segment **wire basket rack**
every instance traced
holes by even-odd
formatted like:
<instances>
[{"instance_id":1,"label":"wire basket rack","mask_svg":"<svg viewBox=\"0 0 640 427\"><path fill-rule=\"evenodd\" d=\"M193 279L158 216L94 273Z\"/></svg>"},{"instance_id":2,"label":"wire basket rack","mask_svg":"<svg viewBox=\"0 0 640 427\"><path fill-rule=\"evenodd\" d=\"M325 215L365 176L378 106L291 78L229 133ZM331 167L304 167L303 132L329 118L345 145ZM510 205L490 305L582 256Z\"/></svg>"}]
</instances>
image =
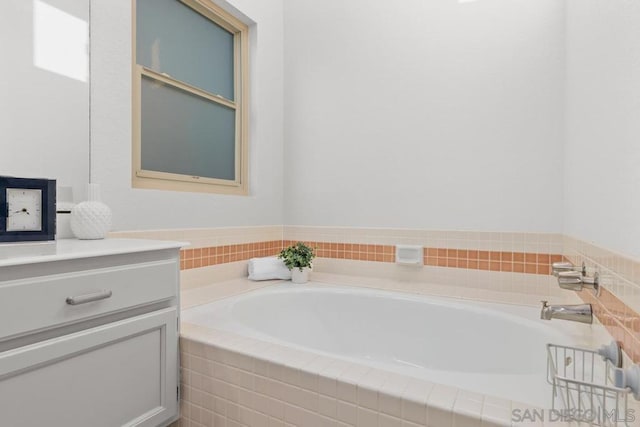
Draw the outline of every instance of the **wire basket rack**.
<instances>
[{"instance_id":1,"label":"wire basket rack","mask_svg":"<svg viewBox=\"0 0 640 427\"><path fill-rule=\"evenodd\" d=\"M547 380L552 386L552 410L565 421L576 421L592 426L615 427L636 425L628 406L628 396L633 390L624 381L626 371L620 368L622 359L619 346L613 342L610 346L605 346L599 350L594 350L551 344L547 344ZM618 387L622 383L625 387Z\"/></svg>"}]
</instances>

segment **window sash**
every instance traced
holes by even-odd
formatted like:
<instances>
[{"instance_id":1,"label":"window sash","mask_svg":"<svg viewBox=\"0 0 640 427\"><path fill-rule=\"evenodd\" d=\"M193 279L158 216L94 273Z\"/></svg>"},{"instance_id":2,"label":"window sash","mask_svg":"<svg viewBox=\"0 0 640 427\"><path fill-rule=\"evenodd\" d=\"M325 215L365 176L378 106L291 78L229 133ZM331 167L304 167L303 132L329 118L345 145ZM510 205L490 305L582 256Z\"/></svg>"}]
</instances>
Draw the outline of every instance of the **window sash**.
<instances>
[{"instance_id":1,"label":"window sash","mask_svg":"<svg viewBox=\"0 0 640 427\"><path fill-rule=\"evenodd\" d=\"M195 95L209 100L236 110L237 108L237 103L220 95L212 93L176 79L165 73L159 73L146 67L138 65L140 77L145 76L150 78L191 93Z\"/></svg>"},{"instance_id":2,"label":"window sash","mask_svg":"<svg viewBox=\"0 0 640 427\"><path fill-rule=\"evenodd\" d=\"M146 170L142 168L142 161L141 154L142 150L141 131L136 148L137 154L136 172L136 176L144 178L151 178L189 182L195 182L205 184L212 184L237 187L241 186L241 159L242 155L241 150L242 146L239 142L239 138L241 131L241 121L240 114L238 114L237 103L229 100L219 95L213 94L190 85L175 79L165 74L156 72L143 66L136 65L137 73L136 81L139 82L137 90L140 103L142 99L141 86L140 82L144 76L163 83L170 87L178 89L211 102L227 107L236 111L235 120L235 163L234 167L235 173L235 180L229 180L207 177L193 176L153 170Z\"/></svg>"}]
</instances>

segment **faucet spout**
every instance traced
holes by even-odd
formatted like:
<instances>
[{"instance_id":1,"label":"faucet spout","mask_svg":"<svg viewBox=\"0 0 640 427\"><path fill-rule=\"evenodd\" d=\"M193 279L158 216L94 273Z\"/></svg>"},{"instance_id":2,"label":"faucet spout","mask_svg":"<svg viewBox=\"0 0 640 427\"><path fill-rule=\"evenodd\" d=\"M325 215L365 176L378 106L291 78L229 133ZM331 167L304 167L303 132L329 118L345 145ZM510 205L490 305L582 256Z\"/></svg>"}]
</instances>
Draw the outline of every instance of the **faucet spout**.
<instances>
[{"instance_id":1,"label":"faucet spout","mask_svg":"<svg viewBox=\"0 0 640 427\"><path fill-rule=\"evenodd\" d=\"M589 324L593 324L593 313L591 304L565 305L549 305L547 301L542 301L542 307L540 315L541 319L545 320L558 319L566 320Z\"/></svg>"}]
</instances>

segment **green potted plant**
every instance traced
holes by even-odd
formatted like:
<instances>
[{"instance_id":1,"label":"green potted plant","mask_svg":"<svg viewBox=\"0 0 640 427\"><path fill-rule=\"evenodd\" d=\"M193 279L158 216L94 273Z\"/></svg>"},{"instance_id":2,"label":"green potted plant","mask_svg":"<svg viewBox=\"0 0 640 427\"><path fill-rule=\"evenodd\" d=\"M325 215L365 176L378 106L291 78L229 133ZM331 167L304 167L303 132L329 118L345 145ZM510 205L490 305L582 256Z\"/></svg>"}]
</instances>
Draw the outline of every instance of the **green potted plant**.
<instances>
[{"instance_id":1,"label":"green potted plant","mask_svg":"<svg viewBox=\"0 0 640 427\"><path fill-rule=\"evenodd\" d=\"M316 256L313 249L301 242L299 242L294 245L288 247L282 250L278 256L292 273L292 283L303 284L308 281L308 273L312 266L312 261Z\"/></svg>"}]
</instances>

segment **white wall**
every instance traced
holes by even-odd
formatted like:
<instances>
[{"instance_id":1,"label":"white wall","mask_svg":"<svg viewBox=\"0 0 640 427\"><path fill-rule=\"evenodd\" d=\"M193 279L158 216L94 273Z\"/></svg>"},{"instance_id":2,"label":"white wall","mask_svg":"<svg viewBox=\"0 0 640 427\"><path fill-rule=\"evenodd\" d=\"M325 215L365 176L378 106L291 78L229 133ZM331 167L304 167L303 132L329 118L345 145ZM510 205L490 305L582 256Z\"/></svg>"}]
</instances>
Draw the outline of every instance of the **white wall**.
<instances>
[{"instance_id":1,"label":"white wall","mask_svg":"<svg viewBox=\"0 0 640 427\"><path fill-rule=\"evenodd\" d=\"M640 2L623 0L568 0L567 39L567 133L565 175L566 194L565 213L565 232L571 236L590 241L610 249L638 257L640 253Z\"/></svg>"},{"instance_id":2,"label":"white wall","mask_svg":"<svg viewBox=\"0 0 640 427\"><path fill-rule=\"evenodd\" d=\"M621 0L568 0L566 15L563 0L485 0L473 2L404 0L401 4L379 0L300 0L284 1L235 0L231 3L254 21L252 65L251 197L236 197L130 189L131 92L130 0L92 0L92 181L102 183L104 200L114 209L116 230L277 224L383 226L515 231L562 231L624 253L640 256L640 143L640 3ZM87 174L87 162L70 160L73 152L86 159L88 145L67 146L68 136L88 134L75 116L76 106L59 108L60 97L52 99L35 127L15 120L15 113L35 106L2 102L1 126L22 132L2 132L0 172L21 175L51 175L79 186ZM14 1L10 20L0 27L3 52L15 52L14 65L32 67L31 2ZM3 65L2 94L36 93L22 83L27 71L15 72ZM57 80L44 86L70 92L76 81L34 68L27 75ZM52 0L47 3L61 5L75 0ZM566 105L566 148L563 141ZM283 139L287 141L283 166Z\"/></svg>"},{"instance_id":3,"label":"white wall","mask_svg":"<svg viewBox=\"0 0 640 427\"><path fill-rule=\"evenodd\" d=\"M419 227L437 229L456 229L559 232L562 228L562 159L564 96L564 2L556 0L485 0L474 2L406 0L399 2L384 0L285 0L285 224L320 225Z\"/></svg>"},{"instance_id":4,"label":"white wall","mask_svg":"<svg viewBox=\"0 0 640 427\"><path fill-rule=\"evenodd\" d=\"M82 44L88 40L89 12L88 3L84 0L44 0L38 1L4 0L0 5L0 175L57 179L58 185L74 187L76 195L81 201L89 176L89 92L87 46Z\"/></svg>"},{"instance_id":5,"label":"white wall","mask_svg":"<svg viewBox=\"0 0 640 427\"><path fill-rule=\"evenodd\" d=\"M92 53L91 57L92 71L91 128L92 134L91 181L102 185L103 200L114 210L114 230L156 229L278 224L282 224L283 194L282 176L283 164L283 18L282 0L234 0L230 3L257 24L252 27L251 80L250 179L250 197L131 189L131 0L93 0L91 14Z\"/></svg>"}]
</instances>

